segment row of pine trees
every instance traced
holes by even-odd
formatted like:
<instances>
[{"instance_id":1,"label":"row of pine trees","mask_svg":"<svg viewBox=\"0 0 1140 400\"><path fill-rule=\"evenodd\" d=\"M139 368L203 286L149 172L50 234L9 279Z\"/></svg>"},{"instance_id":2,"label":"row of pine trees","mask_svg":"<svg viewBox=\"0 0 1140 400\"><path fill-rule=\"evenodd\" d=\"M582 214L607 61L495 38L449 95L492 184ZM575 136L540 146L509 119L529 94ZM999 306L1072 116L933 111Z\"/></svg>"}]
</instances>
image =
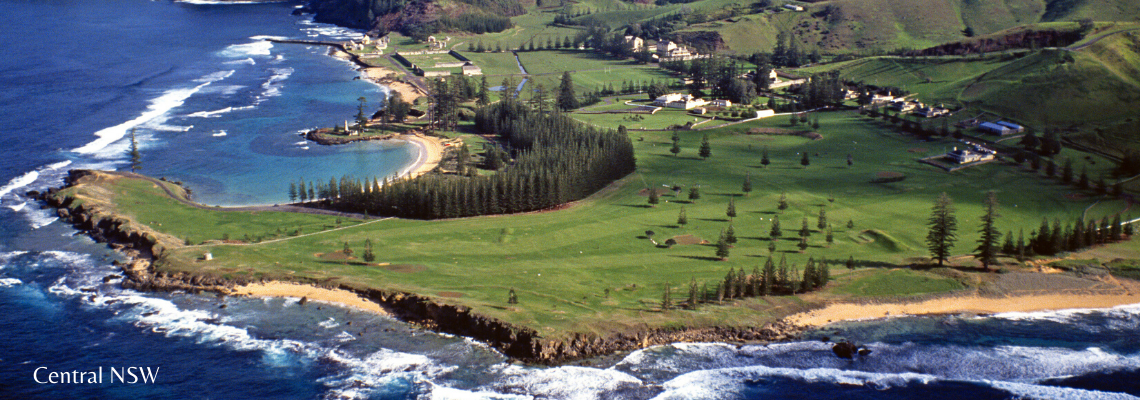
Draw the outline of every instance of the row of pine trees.
<instances>
[{"instance_id":1,"label":"row of pine trees","mask_svg":"<svg viewBox=\"0 0 1140 400\"><path fill-rule=\"evenodd\" d=\"M585 125L557 112L547 113L535 111L509 96L502 101L481 108L476 111L476 129L481 133L498 135L514 154L514 163L491 176L469 176L429 174L413 179L397 179L382 183L377 179L361 181L348 178L332 179L327 183L291 185L290 195L296 192L302 201L320 201L325 207L343 211L421 219L453 218L483 215L516 213L546 209L585 197L635 170L634 148L628 137L609 130L601 130Z\"/></svg>"},{"instance_id":2,"label":"row of pine trees","mask_svg":"<svg viewBox=\"0 0 1140 400\"><path fill-rule=\"evenodd\" d=\"M830 278L830 267L826 258L817 262L810 256L801 276L798 266L793 265L789 267L783 255L777 265L770 255L762 269L757 265L749 275L742 267L738 270L730 268L724 279L714 282L711 290L708 281L700 284L694 279L689 283L688 297L684 304L686 308L695 309L700 303L719 303L727 300L774 295L788 295L807 292L825 287ZM667 282L662 301L662 309L669 309L674 307L670 285Z\"/></svg>"},{"instance_id":3,"label":"row of pine trees","mask_svg":"<svg viewBox=\"0 0 1140 400\"><path fill-rule=\"evenodd\" d=\"M1015 242L1012 238L1012 232L1007 233L1006 239L1002 247L1002 253L1022 259L1035 255L1054 255L1062 252L1078 250L1096 245L1121 241L1133 235L1133 224L1125 224L1120 214L1117 214L1111 222L1104 220L1090 220L1086 222L1083 218L1078 216L1074 221L1063 226L1060 220L1055 218L1051 227L1047 218L1043 219L1040 228L1031 232L1029 240L1027 244L1022 233Z\"/></svg>"}]
</instances>

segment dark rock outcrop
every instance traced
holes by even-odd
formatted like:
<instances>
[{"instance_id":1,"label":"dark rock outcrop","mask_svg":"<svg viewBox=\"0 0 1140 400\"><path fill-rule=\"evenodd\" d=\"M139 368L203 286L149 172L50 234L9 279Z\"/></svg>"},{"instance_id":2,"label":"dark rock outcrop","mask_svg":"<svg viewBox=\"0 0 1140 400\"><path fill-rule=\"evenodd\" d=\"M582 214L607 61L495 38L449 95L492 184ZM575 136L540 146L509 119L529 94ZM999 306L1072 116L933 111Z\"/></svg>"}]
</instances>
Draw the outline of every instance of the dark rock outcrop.
<instances>
[{"instance_id":1,"label":"dark rock outcrop","mask_svg":"<svg viewBox=\"0 0 1140 400\"><path fill-rule=\"evenodd\" d=\"M833 345L832 350L838 357L848 359L854 359L856 355L861 356L866 356L871 354L871 350L849 341L845 340Z\"/></svg>"}]
</instances>

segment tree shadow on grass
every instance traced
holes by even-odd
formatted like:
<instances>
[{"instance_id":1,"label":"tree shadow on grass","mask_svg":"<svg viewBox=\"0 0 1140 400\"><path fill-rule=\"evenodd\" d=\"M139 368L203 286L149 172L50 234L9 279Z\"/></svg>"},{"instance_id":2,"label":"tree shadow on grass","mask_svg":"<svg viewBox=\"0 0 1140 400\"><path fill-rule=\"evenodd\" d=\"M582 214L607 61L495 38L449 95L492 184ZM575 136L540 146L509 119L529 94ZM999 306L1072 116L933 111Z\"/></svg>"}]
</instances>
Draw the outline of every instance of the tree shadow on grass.
<instances>
[{"instance_id":1,"label":"tree shadow on grass","mask_svg":"<svg viewBox=\"0 0 1140 400\"><path fill-rule=\"evenodd\" d=\"M655 156L672 159L679 160L694 160L701 161L702 159L698 157L686 156L675 156L671 154L652 154ZM662 145L672 145L668 142L661 142Z\"/></svg>"},{"instance_id":2,"label":"tree shadow on grass","mask_svg":"<svg viewBox=\"0 0 1140 400\"><path fill-rule=\"evenodd\" d=\"M716 222L728 222L728 219L722 218L695 218L695 219L703 221Z\"/></svg>"},{"instance_id":3,"label":"tree shadow on grass","mask_svg":"<svg viewBox=\"0 0 1140 400\"><path fill-rule=\"evenodd\" d=\"M633 208L654 208L650 205L646 204L642 205L630 204L618 204L621 206Z\"/></svg>"},{"instance_id":4,"label":"tree shadow on grass","mask_svg":"<svg viewBox=\"0 0 1140 400\"><path fill-rule=\"evenodd\" d=\"M685 258L689 259L705 261L719 261L722 259L715 257L694 256L682 255L672 255L671 257Z\"/></svg>"}]
</instances>

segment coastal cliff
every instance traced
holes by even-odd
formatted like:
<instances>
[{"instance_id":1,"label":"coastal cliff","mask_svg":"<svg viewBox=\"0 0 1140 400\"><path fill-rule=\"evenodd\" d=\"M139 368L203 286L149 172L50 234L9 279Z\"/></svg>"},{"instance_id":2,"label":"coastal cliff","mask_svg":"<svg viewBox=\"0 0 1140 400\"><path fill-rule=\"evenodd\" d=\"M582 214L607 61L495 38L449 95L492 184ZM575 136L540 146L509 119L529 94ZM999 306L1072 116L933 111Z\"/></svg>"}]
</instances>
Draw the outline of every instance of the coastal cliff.
<instances>
[{"instance_id":1,"label":"coastal cliff","mask_svg":"<svg viewBox=\"0 0 1140 400\"><path fill-rule=\"evenodd\" d=\"M466 336L488 344L508 356L528 363L555 364L675 342L747 342L787 340L795 337L798 328L783 321L761 327L717 327L654 329L631 333L615 333L603 336L576 334L563 338L545 338L534 330L477 314L467 307L439 303L430 298L411 293L342 284L335 285L300 279L296 283L349 291L379 304L401 320L444 333ZM176 239L109 212L110 207L90 201L78 201L61 193L62 189L106 179L106 175L97 171L71 170L63 188L53 189L37 197L56 209L58 215L89 236L123 252L131 260L122 265L125 278L121 284L127 288L150 291L213 292L226 295L234 294L238 287L267 280L242 277L227 278L208 274L157 271L155 266L162 262L165 252L180 245Z\"/></svg>"}]
</instances>

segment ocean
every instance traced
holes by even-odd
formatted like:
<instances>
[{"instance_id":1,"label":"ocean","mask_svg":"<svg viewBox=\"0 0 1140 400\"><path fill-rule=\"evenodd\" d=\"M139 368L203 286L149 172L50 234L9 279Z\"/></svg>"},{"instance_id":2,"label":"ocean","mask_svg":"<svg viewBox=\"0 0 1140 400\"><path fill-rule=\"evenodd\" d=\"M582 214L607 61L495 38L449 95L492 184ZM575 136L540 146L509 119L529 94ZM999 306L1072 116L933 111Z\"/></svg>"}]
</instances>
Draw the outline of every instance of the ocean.
<instances>
[{"instance_id":1,"label":"ocean","mask_svg":"<svg viewBox=\"0 0 1140 400\"><path fill-rule=\"evenodd\" d=\"M401 170L415 158L415 147L401 143L373 143L328 147L305 142L298 133L314 127L338 125L356 113L357 97L379 98L386 90L359 79L353 65L328 56L324 47L267 43L267 37L337 40L360 36L359 32L311 22L311 17L289 15L297 3L228 4L135 0L0 0L7 20L0 28L6 54L0 60L0 134L5 144L0 151L0 399L738 399L1037 399L1138 399L1140 389L1140 305L1094 310L971 316L908 317L836 324L804 334L800 341L763 345L712 343L664 345L562 367L524 366L471 339L425 331L386 317L299 299L221 298L210 294L144 293L120 288L113 262L123 257L61 222L24 193L60 185L71 168L126 169L127 131L135 129L141 148L143 173L187 183L199 201L214 206L284 203L289 181L324 180L332 176L383 177ZM94 371L105 370L104 383L40 384L49 371ZM153 384L108 383L110 368L157 368ZM874 353L854 360L837 359L824 339L849 338L867 346Z\"/></svg>"}]
</instances>

